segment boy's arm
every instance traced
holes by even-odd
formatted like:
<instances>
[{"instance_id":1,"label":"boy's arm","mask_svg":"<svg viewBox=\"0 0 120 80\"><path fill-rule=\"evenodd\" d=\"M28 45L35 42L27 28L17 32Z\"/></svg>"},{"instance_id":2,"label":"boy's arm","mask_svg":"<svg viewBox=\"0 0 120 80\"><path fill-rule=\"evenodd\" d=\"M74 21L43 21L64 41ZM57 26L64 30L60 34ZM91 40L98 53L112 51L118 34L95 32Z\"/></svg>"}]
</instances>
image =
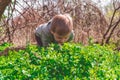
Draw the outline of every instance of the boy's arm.
<instances>
[{"instance_id":1,"label":"boy's arm","mask_svg":"<svg viewBox=\"0 0 120 80\"><path fill-rule=\"evenodd\" d=\"M45 36L42 37L42 42L44 47L48 46L49 42Z\"/></svg>"},{"instance_id":2,"label":"boy's arm","mask_svg":"<svg viewBox=\"0 0 120 80\"><path fill-rule=\"evenodd\" d=\"M72 31L69 38L67 42L69 42L73 40L74 38L74 31L72 29Z\"/></svg>"}]
</instances>

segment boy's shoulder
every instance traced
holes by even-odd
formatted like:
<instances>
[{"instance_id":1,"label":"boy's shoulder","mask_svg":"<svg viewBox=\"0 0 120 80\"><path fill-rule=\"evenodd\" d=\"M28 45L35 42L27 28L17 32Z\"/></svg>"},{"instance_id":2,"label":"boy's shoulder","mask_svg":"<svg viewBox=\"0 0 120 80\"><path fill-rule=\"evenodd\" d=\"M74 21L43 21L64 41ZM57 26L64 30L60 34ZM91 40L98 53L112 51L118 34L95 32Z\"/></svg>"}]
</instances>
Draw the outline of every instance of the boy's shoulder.
<instances>
[{"instance_id":1,"label":"boy's shoulder","mask_svg":"<svg viewBox=\"0 0 120 80\"><path fill-rule=\"evenodd\" d=\"M37 27L35 32L41 34L45 33L49 33L50 25L51 22L49 20L49 22L41 24Z\"/></svg>"},{"instance_id":2,"label":"boy's shoulder","mask_svg":"<svg viewBox=\"0 0 120 80\"><path fill-rule=\"evenodd\" d=\"M40 28L41 26L41 29L50 28L51 24L51 21L53 20L51 20L47 22L39 25L37 28Z\"/></svg>"}]
</instances>

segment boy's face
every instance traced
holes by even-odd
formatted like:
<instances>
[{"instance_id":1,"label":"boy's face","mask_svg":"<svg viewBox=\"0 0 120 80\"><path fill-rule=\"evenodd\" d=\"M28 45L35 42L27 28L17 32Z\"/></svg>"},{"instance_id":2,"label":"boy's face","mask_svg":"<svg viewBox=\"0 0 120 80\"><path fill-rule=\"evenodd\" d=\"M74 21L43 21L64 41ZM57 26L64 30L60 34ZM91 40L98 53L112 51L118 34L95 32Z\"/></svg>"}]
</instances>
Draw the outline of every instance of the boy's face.
<instances>
[{"instance_id":1,"label":"boy's face","mask_svg":"<svg viewBox=\"0 0 120 80\"><path fill-rule=\"evenodd\" d=\"M53 35L55 40L59 43L57 44L62 44L68 40L70 35L70 33L67 34L63 36L59 35L56 33L54 33L52 32Z\"/></svg>"}]
</instances>

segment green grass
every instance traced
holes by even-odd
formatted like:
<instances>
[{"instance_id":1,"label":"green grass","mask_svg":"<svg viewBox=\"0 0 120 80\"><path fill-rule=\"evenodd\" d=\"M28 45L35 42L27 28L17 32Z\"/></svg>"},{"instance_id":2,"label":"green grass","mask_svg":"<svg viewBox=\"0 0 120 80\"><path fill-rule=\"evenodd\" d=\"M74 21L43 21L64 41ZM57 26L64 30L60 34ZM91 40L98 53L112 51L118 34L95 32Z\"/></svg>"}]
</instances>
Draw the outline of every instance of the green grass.
<instances>
[{"instance_id":1,"label":"green grass","mask_svg":"<svg viewBox=\"0 0 120 80\"><path fill-rule=\"evenodd\" d=\"M39 48L34 45L28 45L25 50L19 50L18 52L14 51L9 51L9 52L8 56L0 56L0 80L16 80L14 79L21 80L119 80L120 78L120 52L114 51L112 50L110 46L101 46L97 44L93 44L88 46L83 46L80 44L69 43L65 43L63 46L55 45L56 44L51 44L50 47L44 48ZM6 43L1 45L0 46L0 51L2 51L7 47L12 46Z\"/></svg>"}]
</instances>

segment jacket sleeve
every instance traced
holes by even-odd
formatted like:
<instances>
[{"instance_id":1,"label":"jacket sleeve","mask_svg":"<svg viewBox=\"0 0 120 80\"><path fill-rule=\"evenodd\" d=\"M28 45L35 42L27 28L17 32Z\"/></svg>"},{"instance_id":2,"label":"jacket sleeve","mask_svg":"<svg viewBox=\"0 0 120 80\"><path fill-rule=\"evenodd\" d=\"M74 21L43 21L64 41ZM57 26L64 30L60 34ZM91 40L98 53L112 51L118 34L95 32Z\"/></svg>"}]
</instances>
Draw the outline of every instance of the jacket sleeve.
<instances>
[{"instance_id":1,"label":"jacket sleeve","mask_svg":"<svg viewBox=\"0 0 120 80\"><path fill-rule=\"evenodd\" d=\"M72 31L69 38L67 42L69 42L73 40L74 38L74 31L72 29Z\"/></svg>"}]
</instances>

